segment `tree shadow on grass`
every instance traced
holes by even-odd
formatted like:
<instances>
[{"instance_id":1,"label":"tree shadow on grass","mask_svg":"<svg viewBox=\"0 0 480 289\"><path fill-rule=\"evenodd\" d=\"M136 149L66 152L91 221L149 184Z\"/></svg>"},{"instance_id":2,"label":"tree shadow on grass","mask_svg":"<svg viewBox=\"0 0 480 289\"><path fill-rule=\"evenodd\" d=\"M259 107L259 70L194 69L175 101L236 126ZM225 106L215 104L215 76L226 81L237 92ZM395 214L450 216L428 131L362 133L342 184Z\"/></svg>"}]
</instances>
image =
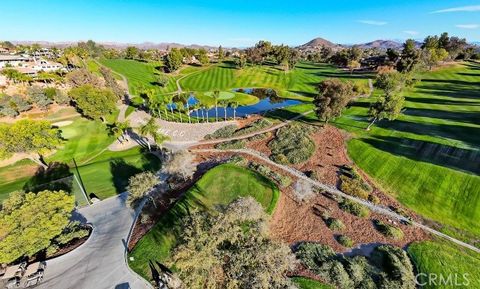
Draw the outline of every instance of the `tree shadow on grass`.
<instances>
[{"instance_id":1,"label":"tree shadow on grass","mask_svg":"<svg viewBox=\"0 0 480 289\"><path fill-rule=\"evenodd\" d=\"M447 97L465 99L480 99L480 94L478 90L471 87L472 86L452 85L444 85L440 87L439 85L422 85L417 87L417 91L423 94L438 96L442 96Z\"/></svg>"},{"instance_id":2,"label":"tree shadow on grass","mask_svg":"<svg viewBox=\"0 0 480 289\"><path fill-rule=\"evenodd\" d=\"M461 86L480 86L480 82L464 81L465 80L453 79L422 79L422 83L435 83L444 84L455 85L456 87ZM475 74L475 76L480 76L480 74Z\"/></svg>"},{"instance_id":3,"label":"tree shadow on grass","mask_svg":"<svg viewBox=\"0 0 480 289\"><path fill-rule=\"evenodd\" d=\"M405 157L417 161L425 162L462 171L475 174L480 174L480 151L459 148L427 141L423 141L407 138L401 138L389 136L378 136L374 138L361 138L362 141L371 145L376 148L395 155Z\"/></svg>"},{"instance_id":4,"label":"tree shadow on grass","mask_svg":"<svg viewBox=\"0 0 480 289\"><path fill-rule=\"evenodd\" d=\"M112 177L112 181L118 195L126 191L126 187L128 186L128 181L130 177L143 171L156 171L160 169L160 162L157 157L152 154L148 153L142 153L142 161L141 159L142 166L138 167L126 162L123 158L115 158L110 160L110 170Z\"/></svg>"},{"instance_id":5,"label":"tree shadow on grass","mask_svg":"<svg viewBox=\"0 0 480 289\"><path fill-rule=\"evenodd\" d=\"M376 124L380 128L421 135L425 135L433 137L438 137L455 140L462 142L473 147L478 147L480 143L480 128L476 127L472 127L450 124L443 124L425 123L413 122L402 120L396 120L391 122L385 121L381 121Z\"/></svg>"},{"instance_id":6,"label":"tree shadow on grass","mask_svg":"<svg viewBox=\"0 0 480 289\"><path fill-rule=\"evenodd\" d=\"M346 72L340 71L321 71L315 74L319 76L327 78L333 78L354 79L367 79L375 77L370 73L355 73L351 74L350 72L344 71Z\"/></svg>"},{"instance_id":7,"label":"tree shadow on grass","mask_svg":"<svg viewBox=\"0 0 480 289\"><path fill-rule=\"evenodd\" d=\"M410 108L406 108L403 114L411 116L415 116L433 118L460 122L467 123L476 124L480 124L480 112L470 111L449 111L433 109L417 108L412 108L408 107Z\"/></svg>"},{"instance_id":8,"label":"tree shadow on grass","mask_svg":"<svg viewBox=\"0 0 480 289\"><path fill-rule=\"evenodd\" d=\"M39 167L32 178L23 186L23 190L27 192L37 192L45 190L50 190L55 191L62 190L68 192L72 192L72 174L69 167L66 163L53 162L48 165L48 168Z\"/></svg>"},{"instance_id":9,"label":"tree shadow on grass","mask_svg":"<svg viewBox=\"0 0 480 289\"><path fill-rule=\"evenodd\" d=\"M445 99L432 98L412 97L408 97L409 96L405 97L406 102L423 103L428 104L449 105L453 105L466 106L464 105L480 106L480 102L478 101L461 101Z\"/></svg>"}]
</instances>

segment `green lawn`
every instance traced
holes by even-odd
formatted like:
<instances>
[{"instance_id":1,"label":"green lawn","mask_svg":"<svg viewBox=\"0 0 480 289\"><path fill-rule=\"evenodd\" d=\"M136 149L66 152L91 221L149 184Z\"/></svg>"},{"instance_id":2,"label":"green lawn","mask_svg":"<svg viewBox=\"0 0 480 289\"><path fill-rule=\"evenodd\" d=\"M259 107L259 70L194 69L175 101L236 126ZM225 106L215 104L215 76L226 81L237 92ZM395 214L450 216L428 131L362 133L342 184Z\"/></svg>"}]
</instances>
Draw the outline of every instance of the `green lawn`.
<instances>
[{"instance_id":1,"label":"green lawn","mask_svg":"<svg viewBox=\"0 0 480 289\"><path fill-rule=\"evenodd\" d=\"M126 187L128 184L128 179L135 174L148 170L156 172L160 169L160 160L154 155L142 152L140 148L136 147L126 151L116 152L106 151L86 164L78 166L79 172L88 194L93 193L101 199L103 199L126 191Z\"/></svg>"},{"instance_id":2,"label":"green lawn","mask_svg":"<svg viewBox=\"0 0 480 289\"><path fill-rule=\"evenodd\" d=\"M77 117L73 119L73 123L61 128L61 134L65 141L53 155L46 157L46 162L60 162L68 164L70 168L74 168L72 159L74 157L88 193L93 192L102 199L125 191L125 186L129 176L146 169L153 170L159 169L159 162L157 158L151 155L145 155L137 148L121 152L111 152L106 149L115 139L107 134L106 125L100 122ZM32 178L38 166L29 160L22 160L12 165L0 168L0 201L6 198L10 192L22 189L27 182Z\"/></svg>"},{"instance_id":3,"label":"green lawn","mask_svg":"<svg viewBox=\"0 0 480 289\"><path fill-rule=\"evenodd\" d=\"M298 287L300 289L332 289L335 288L331 286L312 279L310 279L303 277L293 277L292 279Z\"/></svg>"},{"instance_id":4,"label":"green lawn","mask_svg":"<svg viewBox=\"0 0 480 289\"><path fill-rule=\"evenodd\" d=\"M274 183L257 173L244 168L229 164L225 164L216 167L208 171L185 195L181 200L174 205L159 221L138 243L129 256L134 258L134 261L128 261L131 268L138 273L149 280L148 264L149 260L162 262L169 256L171 249L175 246L176 239L181 232L177 231L180 220L190 211L195 208L210 210L214 209L218 205L227 204L239 197L246 196L251 196L261 203L268 213L272 213L279 197L279 191Z\"/></svg>"},{"instance_id":5,"label":"green lawn","mask_svg":"<svg viewBox=\"0 0 480 289\"><path fill-rule=\"evenodd\" d=\"M247 88L256 87L271 88L276 90L278 94L284 97L295 98L308 101L312 95L316 92L316 85L323 79L327 77L340 77L346 79L364 79L369 75L351 75L346 72L343 72L330 65L324 64L300 63L293 70L286 72L275 66L271 65L248 66L242 69L235 68L233 64L229 62L225 62L220 64L212 66L204 71L190 75L180 80L180 84L184 90L197 91L201 92L205 91L222 90L227 91L236 88Z\"/></svg>"},{"instance_id":6,"label":"green lawn","mask_svg":"<svg viewBox=\"0 0 480 289\"><path fill-rule=\"evenodd\" d=\"M480 64L464 64L441 69L421 75L422 80L413 90L406 93L406 103L404 112L396 121L380 121L370 132L364 131L368 124L367 115L369 103L374 97L361 100L346 111L343 117L335 121L336 125L353 133L355 137L348 142L348 153L358 166L368 173L385 189L391 193L402 203L429 218L448 225L465 230L480 236L480 158Z\"/></svg>"},{"instance_id":7,"label":"green lawn","mask_svg":"<svg viewBox=\"0 0 480 289\"><path fill-rule=\"evenodd\" d=\"M141 91L145 89L150 90L150 89L154 90L157 94L161 94L175 92L177 89L175 82L175 77L169 76L171 78L165 87L158 86L155 82L155 75L161 73L159 69L160 63L152 62L142 62L134 60L120 59L101 59L100 62L114 71L126 77L128 81L129 90L132 95L138 96Z\"/></svg>"},{"instance_id":8,"label":"green lawn","mask_svg":"<svg viewBox=\"0 0 480 289\"><path fill-rule=\"evenodd\" d=\"M454 288L480 288L480 255L469 250L458 247L452 243L448 243L443 241L427 241L425 242L415 243L409 246L408 251L419 273L427 274L436 274L431 278L427 280L423 274L419 280L422 284L426 284L423 288L427 289ZM440 284L439 275L443 276L444 280L450 277L451 283L444 284ZM455 279L460 284L468 280L468 286L460 285L455 286ZM432 278L438 276L437 281ZM465 275L466 279L464 279L464 273L469 275Z\"/></svg>"}]
</instances>

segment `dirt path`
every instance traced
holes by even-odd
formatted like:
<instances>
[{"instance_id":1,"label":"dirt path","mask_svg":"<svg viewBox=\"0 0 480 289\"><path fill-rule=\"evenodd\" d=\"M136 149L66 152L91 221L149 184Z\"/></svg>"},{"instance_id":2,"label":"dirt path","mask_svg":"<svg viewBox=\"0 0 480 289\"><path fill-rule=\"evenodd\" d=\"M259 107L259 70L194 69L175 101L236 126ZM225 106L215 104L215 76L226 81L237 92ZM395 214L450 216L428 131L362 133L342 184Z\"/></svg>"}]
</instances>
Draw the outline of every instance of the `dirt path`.
<instances>
[{"instance_id":1,"label":"dirt path","mask_svg":"<svg viewBox=\"0 0 480 289\"><path fill-rule=\"evenodd\" d=\"M403 216L396 213L385 207L375 205L365 200L348 195L342 192L333 186L327 185L309 178L302 173L288 166L282 165L272 161L269 158L254 150L249 149L229 150L207 149L197 149L191 151L196 152L221 153L230 152L244 154L257 158L271 165L289 173L299 178L308 182L312 185L322 190L353 201L367 207L372 211L398 220L401 222L409 222L413 225L439 237L446 239L457 244L458 245L476 252L480 254L480 249L476 247L461 241L427 226L412 220L408 219Z\"/></svg>"}]
</instances>

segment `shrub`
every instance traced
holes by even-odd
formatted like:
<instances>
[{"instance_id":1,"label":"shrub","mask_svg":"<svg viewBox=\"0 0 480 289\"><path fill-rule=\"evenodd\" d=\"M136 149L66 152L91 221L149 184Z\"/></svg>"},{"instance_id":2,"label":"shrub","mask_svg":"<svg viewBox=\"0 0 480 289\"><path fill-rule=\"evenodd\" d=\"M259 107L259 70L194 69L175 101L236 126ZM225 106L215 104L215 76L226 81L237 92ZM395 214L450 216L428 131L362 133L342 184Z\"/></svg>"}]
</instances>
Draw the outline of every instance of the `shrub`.
<instances>
[{"instance_id":1,"label":"shrub","mask_svg":"<svg viewBox=\"0 0 480 289\"><path fill-rule=\"evenodd\" d=\"M404 233L401 229L389 224L387 224L379 220L374 220L374 224L376 229L382 234L387 237L395 240L399 240L403 238L404 237Z\"/></svg>"},{"instance_id":2,"label":"shrub","mask_svg":"<svg viewBox=\"0 0 480 289\"><path fill-rule=\"evenodd\" d=\"M368 200L369 201L374 204L376 205L380 203L380 199L377 196L370 194L369 193Z\"/></svg>"},{"instance_id":3,"label":"shrub","mask_svg":"<svg viewBox=\"0 0 480 289\"><path fill-rule=\"evenodd\" d=\"M75 239L79 239L85 237L89 235L89 230L86 228L81 226L79 222L75 221L77 222L71 222L64 230L61 234L54 239L55 242L60 245L64 245Z\"/></svg>"},{"instance_id":4,"label":"shrub","mask_svg":"<svg viewBox=\"0 0 480 289\"><path fill-rule=\"evenodd\" d=\"M351 257L336 254L329 246L315 243L302 243L296 248L295 252L297 256L305 265L309 269L319 277L325 281L339 288L382 288L386 289L390 288L411 289L416 288L413 270L413 267L406 253L400 248L388 245L383 245L374 249L370 257L359 256ZM336 240L344 242L348 245L349 238L345 236L339 236Z\"/></svg>"},{"instance_id":5,"label":"shrub","mask_svg":"<svg viewBox=\"0 0 480 289\"><path fill-rule=\"evenodd\" d=\"M292 179L290 177L283 175L281 175L273 171L272 172L273 178L277 181L282 188L287 187L292 183Z\"/></svg>"},{"instance_id":6,"label":"shrub","mask_svg":"<svg viewBox=\"0 0 480 289\"><path fill-rule=\"evenodd\" d=\"M369 214L369 209L364 206L360 204L347 199L345 199L339 204L339 208L353 215L360 217L367 217Z\"/></svg>"},{"instance_id":7,"label":"shrub","mask_svg":"<svg viewBox=\"0 0 480 289\"><path fill-rule=\"evenodd\" d=\"M407 218L411 218L410 217L407 211L404 209L400 207L396 206L390 206L391 210L398 214Z\"/></svg>"},{"instance_id":8,"label":"shrub","mask_svg":"<svg viewBox=\"0 0 480 289\"><path fill-rule=\"evenodd\" d=\"M66 93L61 90L56 90L56 94L53 97L53 99L57 104L62 105L67 104L70 102L70 98L69 97Z\"/></svg>"},{"instance_id":9,"label":"shrub","mask_svg":"<svg viewBox=\"0 0 480 289\"><path fill-rule=\"evenodd\" d=\"M265 133L259 134L251 137L247 139L249 140L247 141L254 142L264 140L272 136L272 134L271 132L267 132Z\"/></svg>"},{"instance_id":10,"label":"shrub","mask_svg":"<svg viewBox=\"0 0 480 289\"><path fill-rule=\"evenodd\" d=\"M0 98L0 116L8 116L13 117L18 116L20 112L23 112L31 109L32 106L23 98L19 96L15 95L13 96L5 95Z\"/></svg>"},{"instance_id":11,"label":"shrub","mask_svg":"<svg viewBox=\"0 0 480 289\"><path fill-rule=\"evenodd\" d=\"M253 170L265 176L265 177L273 179L281 188L288 187L292 182L291 178L287 176L283 175L271 170L270 168L264 165L259 164L255 162L251 162L248 167Z\"/></svg>"},{"instance_id":12,"label":"shrub","mask_svg":"<svg viewBox=\"0 0 480 289\"><path fill-rule=\"evenodd\" d=\"M286 164L295 164L307 161L313 154L315 150L315 145L309 136L313 131L313 127L299 124L293 124L286 126L279 129L275 137L268 145L272 152L271 159L279 163Z\"/></svg>"},{"instance_id":13,"label":"shrub","mask_svg":"<svg viewBox=\"0 0 480 289\"><path fill-rule=\"evenodd\" d=\"M345 225L344 224L340 219L334 218L326 218L327 225L330 230L335 231L341 231L345 229Z\"/></svg>"},{"instance_id":14,"label":"shrub","mask_svg":"<svg viewBox=\"0 0 480 289\"><path fill-rule=\"evenodd\" d=\"M45 109L54 101L50 98L49 98L46 91L40 87L36 86L32 86L27 89L27 93L31 102L32 102L38 107L41 109Z\"/></svg>"},{"instance_id":15,"label":"shrub","mask_svg":"<svg viewBox=\"0 0 480 289\"><path fill-rule=\"evenodd\" d=\"M47 246L46 253L46 257L50 257L52 256L60 249L58 245L56 244L51 244L48 248Z\"/></svg>"},{"instance_id":16,"label":"shrub","mask_svg":"<svg viewBox=\"0 0 480 289\"><path fill-rule=\"evenodd\" d=\"M231 141L220 143L216 145L215 144L215 148L224 150L231 149L241 149L245 148L246 143L245 140L235 140Z\"/></svg>"},{"instance_id":17,"label":"shrub","mask_svg":"<svg viewBox=\"0 0 480 289\"><path fill-rule=\"evenodd\" d=\"M343 235L339 235L336 239L342 246L350 248L354 245L353 239L352 241L348 236Z\"/></svg>"},{"instance_id":18,"label":"shrub","mask_svg":"<svg viewBox=\"0 0 480 289\"><path fill-rule=\"evenodd\" d=\"M364 189L362 186L362 182L358 179L350 178L344 175L343 175L341 176L340 177L341 183L340 188L343 192L349 195L364 199L367 199L369 194Z\"/></svg>"},{"instance_id":19,"label":"shrub","mask_svg":"<svg viewBox=\"0 0 480 289\"><path fill-rule=\"evenodd\" d=\"M312 170L312 171L305 172L305 175L311 179L315 181L318 181L319 179L318 173L317 172Z\"/></svg>"},{"instance_id":20,"label":"shrub","mask_svg":"<svg viewBox=\"0 0 480 289\"><path fill-rule=\"evenodd\" d=\"M234 136L238 136L247 134L255 132L268 127L272 125L272 124L269 120L262 118L261 118L242 128L235 131Z\"/></svg>"},{"instance_id":21,"label":"shrub","mask_svg":"<svg viewBox=\"0 0 480 289\"><path fill-rule=\"evenodd\" d=\"M212 133L205 136L205 139L215 139L228 138L232 137L237 129L237 126L233 124L221 128Z\"/></svg>"},{"instance_id":22,"label":"shrub","mask_svg":"<svg viewBox=\"0 0 480 289\"><path fill-rule=\"evenodd\" d=\"M244 167L248 165L248 160L245 158L239 155L235 155L230 158L229 162L236 165Z\"/></svg>"}]
</instances>

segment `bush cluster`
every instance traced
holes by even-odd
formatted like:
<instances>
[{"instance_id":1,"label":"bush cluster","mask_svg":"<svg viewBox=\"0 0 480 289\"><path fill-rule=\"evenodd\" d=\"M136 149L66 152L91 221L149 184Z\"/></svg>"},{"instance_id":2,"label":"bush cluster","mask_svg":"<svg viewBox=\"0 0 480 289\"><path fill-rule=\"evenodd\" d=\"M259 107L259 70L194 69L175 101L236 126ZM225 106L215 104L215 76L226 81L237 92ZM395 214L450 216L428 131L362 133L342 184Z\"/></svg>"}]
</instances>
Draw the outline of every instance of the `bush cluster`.
<instances>
[{"instance_id":1,"label":"bush cluster","mask_svg":"<svg viewBox=\"0 0 480 289\"><path fill-rule=\"evenodd\" d=\"M416 288L413 267L407 254L401 249L397 247L389 245L381 245L375 249L369 258L362 256L347 257L343 255L336 255L334 251L327 245L306 242L299 245L296 250L297 257L314 273L319 277L329 283L339 288L375 288L392 289L396 288L405 289L412 289ZM339 236L337 240L349 245L349 238L345 236Z\"/></svg>"},{"instance_id":2,"label":"bush cluster","mask_svg":"<svg viewBox=\"0 0 480 289\"><path fill-rule=\"evenodd\" d=\"M339 203L339 207L340 209L358 217L367 217L369 214L369 209L364 206L358 203L351 201L347 199L344 199L343 201Z\"/></svg>"},{"instance_id":3,"label":"bush cluster","mask_svg":"<svg viewBox=\"0 0 480 289\"><path fill-rule=\"evenodd\" d=\"M33 106L27 101L23 98L19 96L0 95L0 116L4 116L15 117L19 115L22 112L30 110Z\"/></svg>"},{"instance_id":4,"label":"bush cluster","mask_svg":"<svg viewBox=\"0 0 480 289\"><path fill-rule=\"evenodd\" d=\"M353 247L354 243L352 239L345 235L338 235L336 239L340 245L341 244L343 246L348 248Z\"/></svg>"},{"instance_id":5,"label":"bush cluster","mask_svg":"<svg viewBox=\"0 0 480 289\"><path fill-rule=\"evenodd\" d=\"M249 162L251 163L247 166L251 169L265 176L274 180L281 188L288 187L292 182L291 178L287 176L283 175L280 174L272 170L268 167L264 165L256 163L257 162Z\"/></svg>"},{"instance_id":6,"label":"bush cluster","mask_svg":"<svg viewBox=\"0 0 480 289\"><path fill-rule=\"evenodd\" d=\"M264 140L272 136L272 134L271 132L267 132L265 133L259 134L251 137L247 139L249 140L247 141L254 142Z\"/></svg>"},{"instance_id":7,"label":"bush cluster","mask_svg":"<svg viewBox=\"0 0 480 289\"><path fill-rule=\"evenodd\" d=\"M212 133L205 136L205 139L217 139L228 138L232 137L235 132L238 128L236 125L232 124L221 128Z\"/></svg>"},{"instance_id":8,"label":"bush cluster","mask_svg":"<svg viewBox=\"0 0 480 289\"><path fill-rule=\"evenodd\" d=\"M239 129L234 132L234 136L239 136L247 134L256 132L262 129L264 129L272 125L272 122L264 118L261 118L244 127Z\"/></svg>"},{"instance_id":9,"label":"bush cluster","mask_svg":"<svg viewBox=\"0 0 480 289\"><path fill-rule=\"evenodd\" d=\"M325 220L329 229L333 231L341 231L345 229L345 225L344 224L340 219L330 217Z\"/></svg>"},{"instance_id":10,"label":"bush cluster","mask_svg":"<svg viewBox=\"0 0 480 289\"><path fill-rule=\"evenodd\" d=\"M272 125L270 121L264 118L257 120L248 125L244 127L239 129L236 125L232 124L233 125L228 125L217 130L211 134L206 135L204 139L217 139L230 138L235 136L239 136L255 132L268 127ZM266 138L267 135L262 134L259 136L253 136L252 138L256 137L260 140Z\"/></svg>"},{"instance_id":11,"label":"bush cluster","mask_svg":"<svg viewBox=\"0 0 480 289\"><path fill-rule=\"evenodd\" d=\"M215 144L215 148L224 150L231 149L241 149L245 148L246 142L245 140L232 140L234 141L229 141L217 144L216 146Z\"/></svg>"},{"instance_id":12,"label":"bush cluster","mask_svg":"<svg viewBox=\"0 0 480 289\"><path fill-rule=\"evenodd\" d=\"M47 257L51 257L56 253L64 246L68 244L74 240L83 238L89 235L90 231L87 227L83 226L77 221L70 223L64 230L62 233L53 239L51 244L46 248L45 253Z\"/></svg>"},{"instance_id":13,"label":"bush cluster","mask_svg":"<svg viewBox=\"0 0 480 289\"><path fill-rule=\"evenodd\" d=\"M280 128L277 133L275 138L269 142L269 147L272 152L271 159L278 163L285 164L298 164L307 161L313 154L315 150L315 145L313 141L309 136L314 130L314 126L296 124L293 124Z\"/></svg>"},{"instance_id":14,"label":"bush cluster","mask_svg":"<svg viewBox=\"0 0 480 289\"><path fill-rule=\"evenodd\" d=\"M369 197L370 192L371 194L372 188L363 179L357 171L353 168L349 166L345 166L340 169L341 174L340 178L341 182L340 188L344 193L367 200Z\"/></svg>"},{"instance_id":15,"label":"bush cluster","mask_svg":"<svg viewBox=\"0 0 480 289\"><path fill-rule=\"evenodd\" d=\"M405 236L404 235L403 231L399 228L389 224L387 224L379 220L374 220L374 224L376 229L382 234L387 237L395 240L399 240L403 238Z\"/></svg>"}]
</instances>

